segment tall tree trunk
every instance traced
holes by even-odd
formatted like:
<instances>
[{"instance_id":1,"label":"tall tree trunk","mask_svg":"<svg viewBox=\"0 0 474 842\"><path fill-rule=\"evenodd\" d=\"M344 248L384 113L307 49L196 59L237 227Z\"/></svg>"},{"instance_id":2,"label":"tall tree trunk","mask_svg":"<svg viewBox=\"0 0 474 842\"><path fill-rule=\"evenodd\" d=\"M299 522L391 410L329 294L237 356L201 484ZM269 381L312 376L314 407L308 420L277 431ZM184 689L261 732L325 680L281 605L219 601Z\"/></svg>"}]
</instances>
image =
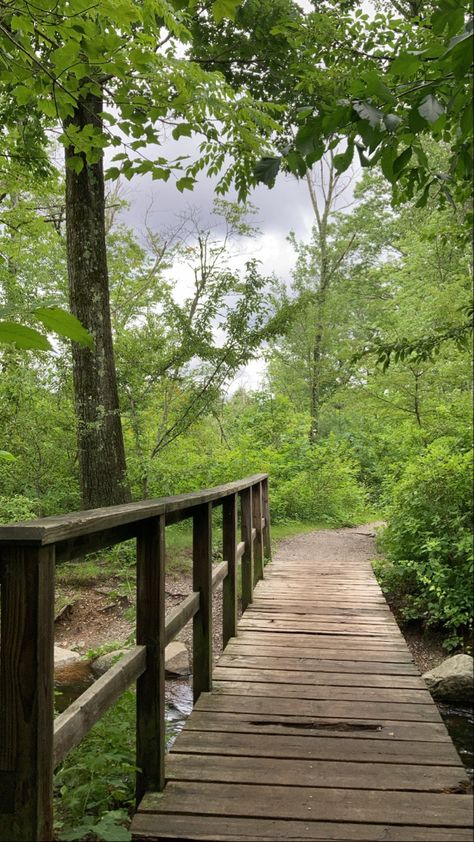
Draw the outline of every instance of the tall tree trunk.
<instances>
[{"instance_id":1,"label":"tall tree trunk","mask_svg":"<svg viewBox=\"0 0 474 842\"><path fill-rule=\"evenodd\" d=\"M105 191L102 159L91 165L84 160L84 166L79 174L66 166L66 223L70 309L94 337L94 348L88 349L73 343L73 373L81 490L84 508L91 508L125 502L131 498L126 476L126 463L119 405L111 326L105 232ZM67 125L83 126L90 123L102 129L101 117L102 101L100 97L91 95L78 104L74 116ZM66 161L75 154L73 147L67 147L65 153Z\"/></svg>"}]
</instances>

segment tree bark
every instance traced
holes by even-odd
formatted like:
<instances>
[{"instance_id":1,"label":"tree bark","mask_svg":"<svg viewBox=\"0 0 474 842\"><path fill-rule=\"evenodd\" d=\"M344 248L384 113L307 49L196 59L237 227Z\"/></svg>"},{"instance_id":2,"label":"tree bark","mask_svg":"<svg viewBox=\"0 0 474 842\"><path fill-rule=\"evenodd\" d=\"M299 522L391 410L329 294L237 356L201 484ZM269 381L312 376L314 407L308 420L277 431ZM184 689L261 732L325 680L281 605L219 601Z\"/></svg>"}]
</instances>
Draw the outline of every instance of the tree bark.
<instances>
[{"instance_id":1,"label":"tree bark","mask_svg":"<svg viewBox=\"0 0 474 842\"><path fill-rule=\"evenodd\" d=\"M86 509L125 502L131 499L126 474L125 453L119 405L111 326L105 232L105 195L102 157L97 163L87 163L83 155L84 165L79 174L66 165L66 224L70 310L91 333L95 344L91 350L73 342L73 374L82 501ZM90 95L78 103L74 116L65 126L65 132L72 123L77 128L89 124L101 128L102 99L98 96ZM66 160L77 154L71 145L65 152Z\"/></svg>"}]
</instances>

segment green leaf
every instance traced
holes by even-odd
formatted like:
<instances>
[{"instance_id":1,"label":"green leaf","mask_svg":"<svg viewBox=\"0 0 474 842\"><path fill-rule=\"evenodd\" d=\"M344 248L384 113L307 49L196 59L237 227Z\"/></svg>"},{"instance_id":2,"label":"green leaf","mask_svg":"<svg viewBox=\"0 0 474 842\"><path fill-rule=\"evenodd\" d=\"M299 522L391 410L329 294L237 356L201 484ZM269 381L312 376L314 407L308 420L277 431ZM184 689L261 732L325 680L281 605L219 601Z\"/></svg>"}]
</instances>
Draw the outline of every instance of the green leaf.
<instances>
[{"instance_id":1,"label":"green leaf","mask_svg":"<svg viewBox=\"0 0 474 842\"><path fill-rule=\"evenodd\" d=\"M81 172L84 166L84 159L80 156L69 156L66 160L66 164L68 168L73 170L77 175Z\"/></svg>"},{"instance_id":2,"label":"green leaf","mask_svg":"<svg viewBox=\"0 0 474 842\"><path fill-rule=\"evenodd\" d=\"M383 117L383 113L366 101L363 101L352 104L354 109L361 119L368 121L371 127L375 128L380 125L380 123Z\"/></svg>"},{"instance_id":3,"label":"green leaf","mask_svg":"<svg viewBox=\"0 0 474 842\"><path fill-rule=\"evenodd\" d=\"M212 11L215 22L220 23L224 18L228 18L234 20L236 11L242 0L215 0L212 4Z\"/></svg>"},{"instance_id":4,"label":"green leaf","mask_svg":"<svg viewBox=\"0 0 474 842\"><path fill-rule=\"evenodd\" d=\"M27 86L19 85L15 87L13 92L18 105L24 105L31 101L34 95L31 89L26 87Z\"/></svg>"},{"instance_id":5,"label":"green leaf","mask_svg":"<svg viewBox=\"0 0 474 842\"><path fill-rule=\"evenodd\" d=\"M432 94L428 94L423 100L418 109L419 114L431 124L435 123L441 115L445 113L445 108Z\"/></svg>"},{"instance_id":6,"label":"green leaf","mask_svg":"<svg viewBox=\"0 0 474 842\"><path fill-rule=\"evenodd\" d=\"M371 70L363 74L362 80L367 84L365 94L368 96L375 96L379 99L388 104L393 104L396 102L396 98L375 70Z\"/></svg>"},{"instance_id":7,"label":"green leaf","mask_svg":"<svg viewBox=\"0 0 474 842\"><path fill-rule=\"evenodd\" d=\"M412 148L413 147L409 146L393 161L392 170L394 178L395 179L399 176L403 169L406 167L410 160L412 155Z\"/></svg>"},{"instance_id":8,"label":"green leaf","mask_svg":"<svg viewBox=\"0 0 474 842\"><path fill-rule=\"evenodd\" d=\"M395 132L398 127L402 122L401 118L396 115L392 114L386 114L383 118L383 122L387 130L391 133Z\"/></svg>"},{"instance_id":9,"label":"green leaf","mask_svg":"<svg viewBox=\"0 0 474 842\"><path fill-rule=\"evenodd\" d=\"M403 78L412 79L421 65L421 59L416 55L408 53L402 53L393 60L388 71L389 74L399 76Z\"/></svg>"},{"instance_id":10,"label":"green leaf","mask_svg":"<svg viewBox=\"0 0 474 842\"><path fill-rule=\"evenodd\" d=\"M186 189L193 191L196 180L192 177L186 176L177 180L176 185L177 189L182 192Z\"/></svg>"},{"instance_id":11,"label":"green leaf","mask_svg":"<svg viewBox=\"0 0 474 842\"><path fill-rule=\"evenodd\" d=\"M281 162L281 157L263 157L256 165L253 172L255 178L258 182L262 182L269 187L273 187L275 180L280 168Z\"/></svg>"},{"instance_id":12,"label":"green leaf","mask_svg":"<svg viewBox=\"0 0 474 842\"><path fill-rule=\"evenodd\" d=\"M91 348L94 343L93 337L82 325L78 319L70 313L58 307L43 307L38 308L33 311L35 317L49 330L53 331L61 336L77 342L82 345Z\"/></svg>"},{"instance_id":13,"label":"green leaf","mask_svg":"<svg viewBox=\"0 0 474 842\"><path fill-rule=\"evenodd\" d=\"M4 450L0 450L0 461L6 461L11 462L16 460L16 458L13 454L9 452Z\"/></svg>"},{"instance_id":14,"label":"green leaf","mask_svg":"<svg viewBox=\"0 0 474 842\"><path fill-rule=\"evenodd\" d=\"M347 149L343 153L339 154L334 157L334 164L335 168L338 173L344 172L351 164L353 159L354 149L354 143L348 143Z\"/></svg>"},{"instance_id":15,"label":"green leaf","mask_svg":"<svg viewBox=\"0 0 474 842\"><path fill-rule=\"evenodd\" d=\"M323 153L324 149L321 143L321 121L319 117L308 119L305 124L301 126L296 135L295 140L295 147L301 154L305 156L313 152L317 149L321 148Z\"/></svg>"},{"instance_id":16,"label":"green leaf","mask_svg":"<svg viewBox=\"0 0 474 842\"><path fill-rule=\"evenodd\" d=\"M384 175L392 184L395 180L393 170L393 164L396 154L396 149L391 147L386 147L383 152L381 158L381 168Z\"/></svg>"},{"instance_id":17,"label":"green leaf","mask_svg":"<svg viewBox=\"0 0 474 842\"><path fill-rule=\"evenodd\" d=\"M187 123L181 123L173 129L172 134L173 138L177 140L182 136L191 137L192 133L192 126Z\"/></svg>"},{"instance_id":18,"label":"green leaf","mask_svg":"<svg viewBox=\"0 0 474 842\"><path fill-rule=\"evenodd\" d=\"M2 321L0 324L0 343L5 344L11 344L20 349L31 350L50 350L51 346L47 338L34 329L14 322Z\"/></svg>"}]
</instances>

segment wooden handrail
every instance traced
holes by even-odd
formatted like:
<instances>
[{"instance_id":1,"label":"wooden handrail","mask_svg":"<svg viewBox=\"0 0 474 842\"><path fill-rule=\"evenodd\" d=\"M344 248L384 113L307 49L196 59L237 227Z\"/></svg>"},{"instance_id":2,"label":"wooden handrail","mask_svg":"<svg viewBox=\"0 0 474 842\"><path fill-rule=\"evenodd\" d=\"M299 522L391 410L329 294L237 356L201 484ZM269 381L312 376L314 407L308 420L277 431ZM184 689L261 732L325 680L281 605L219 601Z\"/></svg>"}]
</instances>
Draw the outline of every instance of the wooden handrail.
<instances>
[{"instance_id":1,"label":"wooden handrail","mask_svg":"<svg viewBox=\"0 0 474 842\"><path fill-rule=\"evenodd\" d=\"M212 687L212 592L223 583L223 646L237 633L237 563L242 563L242 608L251 603L254 583L263 576L263 550L270 559L270 524L267 474L258 474L239 481L193 493L82 512L0 527L0 580L2 591L0 658L0 840L52 840L53 770L132 683L137 681L137 800L149 789L161 790L164 784L165 722L164 697L164 648L189 621L193 620L193 698ZM136 537L137 541L137 644L74 702L54 721L53 643L54 639L54 563L74 558ZM193 518L193 592L165 617L164 600L165 526L188 518ZM212 508L223 505L223 561L214 565L211 552ZM240 498L241 541L237 534L237 502Z\"/></svg>"}]
</instances>

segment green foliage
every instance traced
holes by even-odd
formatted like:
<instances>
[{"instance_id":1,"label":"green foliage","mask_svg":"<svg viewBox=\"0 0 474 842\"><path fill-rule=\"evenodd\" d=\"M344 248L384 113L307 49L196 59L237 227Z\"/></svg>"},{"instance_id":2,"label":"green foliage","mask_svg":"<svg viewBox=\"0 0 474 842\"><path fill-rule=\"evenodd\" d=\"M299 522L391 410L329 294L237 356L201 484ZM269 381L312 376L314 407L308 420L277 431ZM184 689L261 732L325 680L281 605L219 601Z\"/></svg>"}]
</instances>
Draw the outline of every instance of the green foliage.
<instances>
[{"instance_id":1,"label":"green foliage","mask_svg":"<svg viewBox=\"0 0 474 842\"><path fill-rule=\"evenodd\" d=\"M472 592L470 586L474 570L472 543L473 514L472 507L472 452L462 452L455 441L444 438L436 441L406 465L398 481L388 490L389 502L387 509L388 526L383 534L382 545L388 556L389 566L380 570L383 586L404 595L404 617L423 619L427 626L442 625L448 633L446 644L449 649L462 641L462 633L469 629L472 623Z\"/></svg>"},{"instance_id":2,"label":"green foliage","mask_svg":"<svg viewBox=\"0 0 474 842\"><path fill-rule=\"evenodd\" d=\"M287 40L300 55L297 76L299 97L304 92L310 105L300 111L295 139L279 158L271 158L271 179L268 166L260 165L256 171L258 179L272 185L280 165L298 175L321 157L328 148L336 148L342 139L347 142L347 151L337 156L337 168L342 171L351 165L353 150L357 148L361 167L370 167L381 163L385 176L394 186L394 197L405 201L416 196L418 207L425 207L431 193L442 203L466 202L470 194L472 169L472 47L473 28L470 5L456 0L439 0L420 11L404 14L401 7L369 16L359 7L355 11L327 10L325 20L333 22L334 34L330 43L316 37L311 48L310 31L324 17L319 10L307 16L299 27L287 27ZM444 144L449 154L447 167L442 169L426 147L427 138Z\"/></svg>"},{"instance_id":3,"label":"green foliage","mask_svg":"<svg viewBox=\"0 0 474 842\"><path fill-rule=\"evenodd\" d=\"M56 830L60 839L66 842L87 838L112 842L131 839L127 826L128 812L133 805L135 776L135 693L129 689L94 727L78 747L71 752L56 773L54 777L56 814Z\"/></svg>"},{"instance_id":4,"label":"green foliage","mask_svg":"<svg viewBox=\"0 0 474 842\"><path fill-rule=\"evenodd\" d=\"M290 520L299 519L304 521L317 522L332 526L352 525L363 519L367 506L364 489L358 480L359 466L347 446L331 437L319 444L302 448L300 460L294 476L277 484L272 493L272 507L273 517L277 520Z\"/></svg>"},{"instance_id":5,"label":"green foliage","mask_svg":"<svg viewBox=\"0 0 474 842\"><path fill-rule=\"evenodd\" d=\"M33 500L18 494L11 497L4 496L0 496L0 523L4 524L13 523L20 521L25 521L33 519L37 517L38 513L37 503Z\"/></svg>"}]
</instances>

